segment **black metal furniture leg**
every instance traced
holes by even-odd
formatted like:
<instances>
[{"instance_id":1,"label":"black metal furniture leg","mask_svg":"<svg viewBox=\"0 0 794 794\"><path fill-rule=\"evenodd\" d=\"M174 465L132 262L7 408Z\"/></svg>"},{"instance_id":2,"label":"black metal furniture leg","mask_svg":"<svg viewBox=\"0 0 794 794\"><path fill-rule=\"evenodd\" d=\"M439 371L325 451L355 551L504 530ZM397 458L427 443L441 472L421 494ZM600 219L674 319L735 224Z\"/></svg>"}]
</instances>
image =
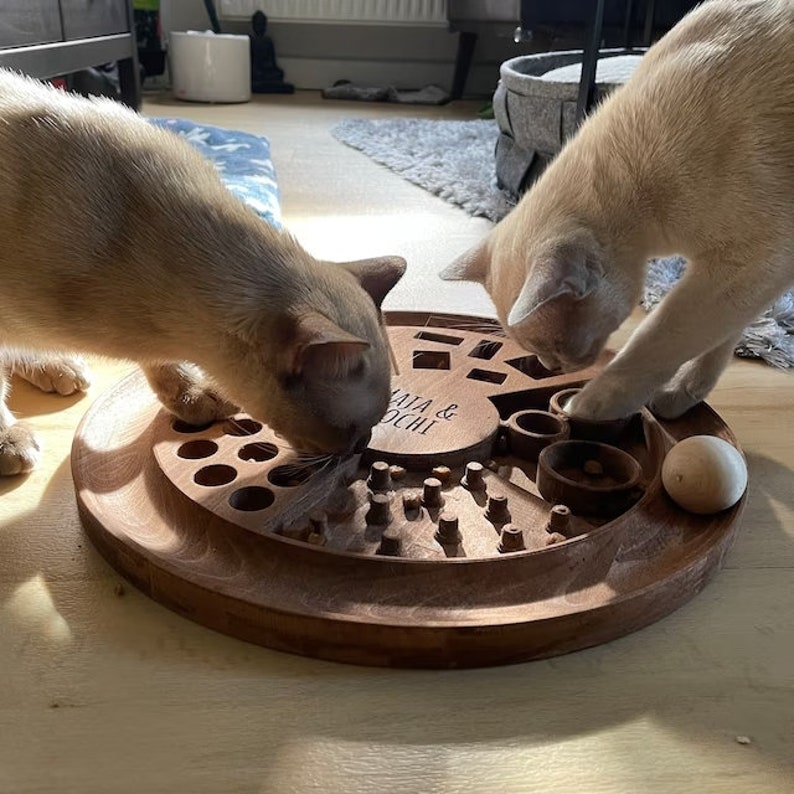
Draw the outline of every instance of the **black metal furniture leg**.
<instances>
[{"instance_id":1,"label":"black metal furniture leg","mask_svg":"<svg viewBox=\"0 0 794 794\"><path fill-rule=\"evenodd\" d=\"M141 78L138 56L137 43L135 39L135 24L132 3L128 3L127 11L129 28L132 37L130 57L117 60L117 64L121 97L122 102L136 111L140 110L142 101Z\"/></svg>"},{"instance_id":2,"label":"black metal furniture leg","mask_svg":"<svg viewBox=\"0 0 794 794\"><path fill-rule=\"evenodd\" d=\"M626 8L625 12L623 37L624 41L624 49L628 50L631 46L632 36L632 28L633 0L626 0Z\"/></svg>"},{"instance_id":3,"label":"black metal furniture leg","mask_svg":"<svg viewBox=\"0 0 794 794\"><path fill-rule=\"evenodd\" d=\"M460 100L463 94L473 58L475 48L478 38L478 33L463 31L459 33L458 47L451 91L451 100Z\"/></svg>"},{"instance_id":4,"label":"black metal furniture leg","mask_svg":"<svg viewBox=\"0 0 794 794\"><path fill-rule=\"evenodd\" d=\"M653 33L653 29L655 13L655 0L647 0L646 5L643 44L646 48L650 46Z\"/></svg>"},{"instance_id":5,"label":"black metal furniture leg","mask_svg":"<svg viewBox=\"0 0 794 794\"><path fill-rule=\"evenodd\" d=\"M137 60L133 58L129 58L118 61L118 69L121 98L124 103L136 111L140 110L141 104L141 89L139 69Z\"/></svg>"},{"instance_id":6,"label":"black metal furniture leg","mask_svg":"<svg viewBox=\"0 0 794 794\"><path fill-rule=\"evenodd\" d=\"M595 82L596 70L602 34L604 10L604 0L597 0L596 7L590 31L583 54L582 69L576 111L576 127L580 125L591 108L595 99Z\"/></svg>"}]
</instances>

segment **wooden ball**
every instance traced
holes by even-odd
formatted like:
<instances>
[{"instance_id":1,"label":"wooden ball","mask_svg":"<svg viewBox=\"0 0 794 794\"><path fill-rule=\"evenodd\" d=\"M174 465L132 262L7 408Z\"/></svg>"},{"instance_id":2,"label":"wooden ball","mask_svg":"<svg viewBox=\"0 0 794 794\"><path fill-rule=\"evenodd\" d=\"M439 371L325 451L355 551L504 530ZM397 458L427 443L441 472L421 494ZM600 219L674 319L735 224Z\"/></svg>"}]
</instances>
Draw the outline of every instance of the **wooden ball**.
<instances>
[{"instance_id":1,"label":"wooden ball","mask_svg":"<svg viewBox=\"0 0 794 794\"><path fill-rule=\"evenodd\" d=\"M746 489L748 476L745 461L740 452L728 442L716 436L696 435L682 440L672 447L664 459L661 475L663 485L669 496L682 508L692 513L706 515L726 510L737 503Z\"/></svg>"}]
</instances>

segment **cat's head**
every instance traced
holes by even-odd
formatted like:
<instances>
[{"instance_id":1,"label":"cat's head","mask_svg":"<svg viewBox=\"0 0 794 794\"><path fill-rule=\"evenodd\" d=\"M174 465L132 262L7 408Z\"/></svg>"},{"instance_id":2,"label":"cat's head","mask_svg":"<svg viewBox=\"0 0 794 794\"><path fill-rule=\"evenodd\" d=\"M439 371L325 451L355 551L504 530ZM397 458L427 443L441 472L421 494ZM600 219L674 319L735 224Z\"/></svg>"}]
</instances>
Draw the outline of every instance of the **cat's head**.
<instances>
[{"instance_id":1,"label":"cat's head","mask_svg":"<svg viewBox=\"0 0 794 794\"><path fill-rule=\"evenodd\" d=\"M497 226L490 236L448 266L442 274L442 278L478 281L485 286L493 300L503 327L522 347L535 354L546 368L553 370L575 371L593 364L606 344L608 338L628 316L637 301L636 286L629 277L616 268L592 235L582 228L541 240L533 240L514 225L503 227Z\"/></svg>"},{"instance_id":2,"label":"cat's head","mask_svg":"<svg viewBox=\"0 0 794 794\"><path fill-rule=\"evenodd\" d=\"M383 299L405 272L406 262L397 256L342 264L314 262L311 279L300 281L300 288L289 291L284 306L275 307L264 328L242 333L247 351L236 372L228 372L223 380L233 384L233 395L248 413L263 421L301 453L342 455L364 451L373 426L380 421L387 409L391 393L391 362L380 310Z\"/></svg>"}]
</instances>

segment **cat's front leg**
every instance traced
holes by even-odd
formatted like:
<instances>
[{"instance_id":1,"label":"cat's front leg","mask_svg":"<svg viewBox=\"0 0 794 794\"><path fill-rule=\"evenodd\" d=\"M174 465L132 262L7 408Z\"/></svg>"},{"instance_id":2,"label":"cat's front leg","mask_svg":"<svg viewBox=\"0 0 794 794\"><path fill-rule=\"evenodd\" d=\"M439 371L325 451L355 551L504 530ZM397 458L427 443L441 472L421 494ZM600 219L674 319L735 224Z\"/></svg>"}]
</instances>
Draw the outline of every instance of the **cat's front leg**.
<instances>
[{"instance_id":1,"label":"cat's front leg","mask_svg":"<svg viewBox=\"0 0 794 794\"><path fill-rule=\"evenodd\" d=\"M704 400L711 391L733 355L740 335L736 335L712 350L684 364L670 381L655 393L649 404L650 409L659 416L666 419L676 419L696 404Z\"/></svg>"},{"instance_id":2,"label":"cat's front leg","mask_svg":"<svg viewBox=\"0 0 794 794\"><path fill-rule=\"evenodd\" d=\"M683 369L681 387L690 389L691 395L679 389L676 397L666 396L667 405L659 405L663 410L676 411L694 398L701 399L713 384L727 360L727 351L739 332L786 286L783 273L778 283L771 279L754 284L754 293L750 295L744 283L738 285L732 282L731 274L741 273L741 267L722 261L706 262L705 257L699 269L693 261L682 280L652 313L638 327L625 346L596 378L589 382L568 405L572 415L589 419L617 419L637 411L670 383L685 363L698 358L701 363L691 370ZM721 280L713 278L713 273L721 273ZM715 351L714 358L709 357L709 351Z\"/></svg>"},{"instance_id":3,"label":"cat's front leg","mask_svg":"<svg viewBox=\"0 0 794 794\"><path fill-rule=\"evenodd\" d=\"M213 387L199 368L187 362L176 363L141 365L151 387L162 404L176 416L191 425L203 425L229 416L239 411L239 407L228 401Z\"/></svg>"},{"instance_id":4,"label":"cat's front leg","mask_svg":"<svg viewBox=\"0 0 794 794\"><path fill-rule=\"evenodd\" d=\"M591 420L613 420L631 415L650 402L654 395L665 401L665 406L670 412L685 404L689 407L703 397L693 400L684 390L684 383L673 386L676 382L674 377L688 359L680 360L682 346L665 349L663 330L654 328L658 323L651 323L648 317L620 353L568 403L567 409L573 416ZM700 351L692 348L690 358L696 357ZM671 384L671 390L665 394L666 384Z\"/></svg>"},{"instance_id":5,"label":"cat's front leg","mask_svg":"<svg viewBox=\"0 0 794 794\"><path fill-rule=\"evenodd\" d=\"M8 409L5 403L8 386L9 369L3 363L0 367L0 476L15 475L31 471L36 465L40 456L40 446L32 432L26 425L18 423Z\"/></svg>"}]
</instances>

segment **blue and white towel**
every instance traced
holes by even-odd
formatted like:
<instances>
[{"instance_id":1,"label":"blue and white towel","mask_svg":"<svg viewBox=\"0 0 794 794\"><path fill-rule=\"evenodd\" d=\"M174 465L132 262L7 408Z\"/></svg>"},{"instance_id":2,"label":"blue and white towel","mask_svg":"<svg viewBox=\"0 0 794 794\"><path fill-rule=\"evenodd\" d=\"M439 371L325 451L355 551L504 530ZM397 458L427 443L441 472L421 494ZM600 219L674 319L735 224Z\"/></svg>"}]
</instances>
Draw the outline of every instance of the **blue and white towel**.
<instances>
[{"instance_id":1,"label":"blue and white towel","mask_svg":"<svg viewBox=\"0 0 794 794\"><path fill-rule=\"evenodd\" d=\"M209 125L201 125L188 120L176 118L149 118L151 122L181 136L212 162L230 191L260 216L275 227L281 227L280 203L275 171L270 155L270 143L265 137L239 131L225 129Z\"/></svg>"}]
</instances>

